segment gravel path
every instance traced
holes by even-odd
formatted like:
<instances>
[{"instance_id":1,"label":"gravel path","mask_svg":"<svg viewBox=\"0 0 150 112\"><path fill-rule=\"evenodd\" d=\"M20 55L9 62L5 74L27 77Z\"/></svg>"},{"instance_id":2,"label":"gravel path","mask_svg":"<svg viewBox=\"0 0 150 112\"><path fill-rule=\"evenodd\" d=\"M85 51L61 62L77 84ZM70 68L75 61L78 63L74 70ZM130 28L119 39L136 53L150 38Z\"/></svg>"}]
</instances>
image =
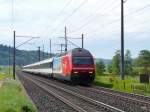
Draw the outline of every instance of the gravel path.
<instances>
[{"instance_id":1,"label":"gravel path","mask_svg":"<svg viewBox=\"0 0 150 112\"><path fill-rule=\"evenodd\" d=\"M69 107L65 104L54 97L49 95L42 90L34 84L31 82L25 79L20 75L18 73L18 76L26 90L28 94L31 98L35 104L39 112L74 112L74 110L73 109Z\"/></svg>"}]
</instances>

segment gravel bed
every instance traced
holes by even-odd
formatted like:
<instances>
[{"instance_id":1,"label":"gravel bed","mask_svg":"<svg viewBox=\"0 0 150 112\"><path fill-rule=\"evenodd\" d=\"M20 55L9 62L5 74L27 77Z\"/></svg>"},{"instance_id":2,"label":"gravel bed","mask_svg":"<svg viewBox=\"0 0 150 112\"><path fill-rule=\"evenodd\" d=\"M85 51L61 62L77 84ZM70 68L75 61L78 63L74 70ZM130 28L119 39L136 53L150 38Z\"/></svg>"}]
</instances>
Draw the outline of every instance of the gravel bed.
<instances>
[{"instance_id":1,"label":"gravel bed","mask_svg":"<svg viewBox=\"0 0 150 112\"><path fill-rule=\"evenodd\" d=\"M102 90L108 92L110 92L122 95L128 97L134 98L138 100L147 101L145 102L150 102L150 97L136 94L132 93L126 93L118 91L115 90L102 87L100 87L94 86L93 88L98 90Z\"/></svg>"},{"instance_id":2,"label":"gravel bed","mask_svg":"<svg viewBox=\"0 0 150 112\"><path fill-rule=\"evenodd\" d=\"M61 90L57 88L51 87L47 85L44 86L46 87L58 94L69 100L71 102L81 107L88 112L104 112L104 109L99 107L100 106L94 106L96 105L90 104L90 103L83 100L75 96ZM44 83L38 82L42 84Z\"/></svg>"},{"instance_id":3,"label":"gravel bed","mask_svg":"<svg viewBox=\"0 0 150 112\"><path fill-rule=\"evenodd\" d=\"M44 84L41 82L37 81L37 82L45 87L58 94L62 96L66 99L68 99L68 100L76 105L80 106L81 107L88 112L113 112L111 111L110 111L104 108L100 108L99 106L96 106L82 99L70 94L63 91L59 89L49 86L44 83ZM30 74L28 77L32 77Z\"/></svg>"},{"instance_id":4,"label":"gravel bed","mask_svg":"<svg viewBox=\"0 0 150 112\"><path fill-rule=\"evenodd\" d=\"M19 72L18 76L26 90L28 94L33 101L37 108L39 112L74 112L74 110L70 107L69 107L65 104L56 98L51 95L49 95L40 88L28 80L24 78L20 75L20 74Z\"/></svg>"},{"instance_id":5,"label":"gravel bed","mask_svg":"<svg viewBox=\"0 0 150 112\"><path fill-rule=\"evenodd\" d=\"M143 105L140 104L140 107L138 102L131 103L130 101L127 101L124 99L117 97L102 93L95 92L85 89L79 89L78 86L71 86L66 84L60 83L57 81L46 79L44 77L44 80L50 83L53 83L60 86L75 92L86 96L99 101L115 107L128 112L149 112L150 110L149 111L145 109L150 107L147 106L147 107Z\"/></svg>"}]
</instances>

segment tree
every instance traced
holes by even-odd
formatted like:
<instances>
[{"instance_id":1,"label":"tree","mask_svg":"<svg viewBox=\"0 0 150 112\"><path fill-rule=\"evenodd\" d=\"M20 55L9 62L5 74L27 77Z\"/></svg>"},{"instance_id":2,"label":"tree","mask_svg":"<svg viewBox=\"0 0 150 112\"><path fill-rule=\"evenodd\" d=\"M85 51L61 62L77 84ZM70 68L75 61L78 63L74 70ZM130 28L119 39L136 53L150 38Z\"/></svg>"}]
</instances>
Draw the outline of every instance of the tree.
<instances>
[{"instance_id":1,"label":"tree","mask_svg":"<svg viewBox=\"0 0 150 112\"><path fill-rule=\"evenodd\" d=\"M140 50L140 53L137 59L137 62L136 62L139 67L144 67L144 73L148 73L148 67L150 67L150 51L146 50L142 50L141 52Z\"/></svg>"},{"instance_id":2,"label":"tree","mask_svg":"<svg viewBox=\"0 0 150 112\"><path fill-rule=\"evenodd\" d=\"M115 56L113 56L112 63L112 73L118 75L120 74L120 58L121 54L120 56L120 50L117 50L115 54Z\"/></svg>"},{"instance_id":3,"label":"tree","mask_svg":"<svg viewBox=\"0 0 150 112\"><path fill-rule=\"evenodd\" d=\"M105 65L103 61L101 59L100 61L96 63L96 74L100 75L101 73L101 75L104 74L105 70Z\"/></svg>"},{"instance_id":4,"label":"tree","mask_svg":"<svg viewBox=\"0 0 150 112\"><path fill-rule=\"evenodd\" d=\"M0 70L1 72L2 68L0 65Z\"/></svg>"},{"instance_id":5,"label":"tree","mask_svg":"<svg viewBox=\"0 0 150 112\"><path fill-rule=\"evenodd\" d=\"M125 74L127 75L131 75L133 70L132 67L132 61L131 54L130 50L127 50L125 56Z\"/></svg>"},{"instance_id":6,"label":"tree","mask_svg":"<svg viewBox=\"0 0 150 112\"><path fill-rule=\"evenodd\" d=\"M107 66L107 70L110 74L111 73L113 72L112 68L112 64L108 64Z\"/></svg>"}]
</instances>

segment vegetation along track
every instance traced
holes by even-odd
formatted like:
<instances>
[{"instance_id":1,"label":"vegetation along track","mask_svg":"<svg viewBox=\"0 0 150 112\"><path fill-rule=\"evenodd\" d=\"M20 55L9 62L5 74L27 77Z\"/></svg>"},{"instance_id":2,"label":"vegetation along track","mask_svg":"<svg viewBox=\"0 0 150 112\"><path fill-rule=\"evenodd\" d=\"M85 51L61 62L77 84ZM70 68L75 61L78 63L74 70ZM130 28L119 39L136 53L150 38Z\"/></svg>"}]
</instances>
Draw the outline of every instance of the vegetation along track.
<instances>
[{"instance_id":1,"label":"vegetation along track","mask_svg":"<svg viewBox=\"0 0 150 112\"><path fill-rule=\"evenodd\" d=\"M76 109L76 111L83 112L125 112L121 110L108 105L98 101L92 99L87 97L71 91L62 87L56 85L51 83L46 82L43 77L43 79L36 78L30 75L26 76L27 75L23 75L23 77L29 80L38 86L45 91L49 92L51 95L53 92L53 97L55 94L55 97L60 98L58 99L64 102L64 103L69 102L70 105L71 103L72 108Z\"/></svg>"},{"instance_id":2,"label":"vegetation along track","mask_svg":"<svg viewBox=\"0 0 150 112\"><path fill-rule=\"evenodd\" d=\"M46 79L44 77L44 82L46 83L58 85L60 87L62 87L73 92L77 93L81 95L83 95L90 98L104 103L120 109L125 111L132 112L150 112L150 108L149 110L150 105L149 102L145 102L141 100L137 100L137 99L125 96L111 92L106 92L101 90L101 92L98 88L98 90L93 87L92 88L90 87L75 86L71 86L66 84L60 83L57 81ZM43 81L43 78L41 77L31 76L37 79L38 80L42 79Z\"/></svg>"}]
</instances>

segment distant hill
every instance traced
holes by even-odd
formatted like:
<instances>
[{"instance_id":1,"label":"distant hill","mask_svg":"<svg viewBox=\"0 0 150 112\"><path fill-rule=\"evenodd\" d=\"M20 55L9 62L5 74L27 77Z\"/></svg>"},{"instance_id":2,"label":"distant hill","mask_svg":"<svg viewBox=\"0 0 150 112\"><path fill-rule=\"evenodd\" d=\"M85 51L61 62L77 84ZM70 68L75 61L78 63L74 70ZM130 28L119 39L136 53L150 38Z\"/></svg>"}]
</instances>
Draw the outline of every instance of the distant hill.
<instances>
[{"instance_id":1,"label":"distant hill","mask_svg":"<svg viewBox=\"0 0 150 112\"><path fill-rule=\"evenodd\" d=\"M20 50L16 49L16 64L21 66L24 65L30 64L38 61L38 51L32 51ZM0 45L0 65L5 65L3 66L9 65L9 47L5 45ZM106 65L112 62L110 61L112 60L106 59L101 59L97 58L96 61L102 60ZM10 62L11 66L13 62L12 63L13 57L13 49L11 46L10 50L10 54L11 58ZM44 53L45 58L48 58L50 55L51 54ZM42 53L41 51L41 59L42 57L43 51ZM53 57L55 54L52 54Z\"/></svg>"},{"instance_id":2,"label":"distant hill","mask_svg":"<svg viewBox=\"0 0 150 112\"><path fill-rule=\"evenodd\" d=\"M32 63L37 62L39 58L38 57L38 51L32 51L20 50L16 49L16 64L19 65L26 65ZM0 65L9 65L9 47L4 45L0 45ZM11 55L10 63L12 66L13 61L12 63L13 57L13 49L11 46L10 51L10 57ZM48 58L50 55L48 53L44 53L45 58ZM43 51L42 53L41 51L41 59L42 57ZM52 54L53 56L55 55L53 54Z\"/></svg>"}]
</instances>

